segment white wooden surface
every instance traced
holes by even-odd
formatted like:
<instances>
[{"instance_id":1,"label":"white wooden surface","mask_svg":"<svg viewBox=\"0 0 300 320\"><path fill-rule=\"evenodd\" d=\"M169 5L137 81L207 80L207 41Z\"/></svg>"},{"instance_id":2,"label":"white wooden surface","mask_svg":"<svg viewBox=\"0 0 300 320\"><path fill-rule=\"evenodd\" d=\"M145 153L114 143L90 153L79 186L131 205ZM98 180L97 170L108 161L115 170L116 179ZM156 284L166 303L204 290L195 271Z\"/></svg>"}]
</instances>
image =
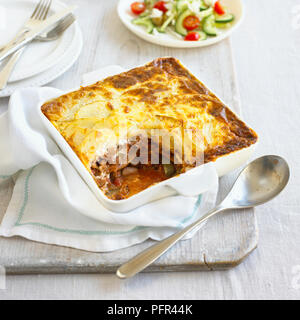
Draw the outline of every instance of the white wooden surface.
<instances>
[{"instance_id":1,"label":"white wooden surface","mask_svg":"<svg viewBox=\"0 0 300 320\"><path fill-rule=\"evenodd\" d=\"M25 298L133 299L181 299L273 299L300 299L300 211L299 188L300 168L298 160L300 153L298 146L300 133L299 124L300 108L299 104L300 48L300 24L297 30L297 11L297 1L291 0L283 2L279 0L246 0L246 13L245 22L233 37L234 54L240 89L244 117L250 123L254 124L260 136L261 140L256 156L268 153L279 154L287 158L291 167L291 180L286 190L275 201L256 209L260 231L259 246L244 263L229 271L176 273L142 274L128 281L120 281L112 275L71 275L13 276L7 277L7 290L0 290L0 299ZM143 62L135 59L143 49L144 57L149 60L157 53L151 46L136 47L134 41L125 44L120 51L113 51L115 35L108 30L106 34L98 34L102 21L97 19L101 10L113 10L114 2L110 2L111 7L102 5L105 0L72 0L83 8L80 13L82 29L89 30L85 34L87 45L79 62L67 73L53 84L65 88L76 84L77 79L72 78L72 74L80 74L112 62L128 66ZM203 49L194 49L188 53L174 49L164 49L165 55L174 55L183 60L187 66L192 59L201 59ZM114 23L119 23L108 13L103 17ZM202 79L212 88L215 79ZM205 68L214 63L205 61ZM120 33L127 32L120 25ZM91 8L83 7L89 3ZM3 106L6 101L0 101Z\"/></svg>"},{"instance_id":2,"label":"white wooden surface","mask_svg":"<svg viewBox=\"0 0 300 320\"><path fill-rule=\"evenodd\" d=\"M192 271L226 269L231 268L242 262L256 247L258 242L256 218L252 208L244 211L229 211L222 215L214 218L204 225L191 241L184 241L180 243L150 266L144 271ZM95 253L48 245L26 240L20 237L8 238L0 237L0 265L5 266L7 274L74 273L115 273L118 267L146 248L151 245L150 241L128 248L106 253ZM235 112L240 113L237 87L234 70L230 41L226 40L213 47L203 49L196 59L190 59L190 51L181 50L176 53L179 55L185 53L182 57L199 79L208 78L214 80L213 90L221 96ZM144 46L142 41L134 38L126 29L116 49L122 47L124 43L133 42L135 46L140 47L140 51L137 55L137 59L143 58L148 47L154 47L150 43ZM228 192L234 181L238 170L234 173L223 177L220 182L219 193L219 198L223 199ZM6 185L0 184L0 203L4 210L0 209L0 220L5 211L11 195ZM153 49L156 56L165 56L165 50L156 45ZM108 25L102 25L101 33L106 31ZM71 74L75 78L80 79L81 74ZM128 55L133 54L129 48ZM13 186L12 181L11 180L10 190ZM222 60L227 61L223 66Z\"/></svg>"}]
</instances>

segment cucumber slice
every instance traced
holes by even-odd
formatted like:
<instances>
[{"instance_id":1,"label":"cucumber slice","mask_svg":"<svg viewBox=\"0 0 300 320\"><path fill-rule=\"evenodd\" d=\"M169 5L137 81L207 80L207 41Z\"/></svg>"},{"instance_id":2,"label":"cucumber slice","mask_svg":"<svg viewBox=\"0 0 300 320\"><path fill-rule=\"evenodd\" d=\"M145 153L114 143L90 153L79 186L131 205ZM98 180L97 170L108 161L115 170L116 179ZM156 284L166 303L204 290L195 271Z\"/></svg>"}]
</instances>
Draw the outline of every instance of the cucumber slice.
<instances>
[{"instance_id":1,"label":"cucumber slice","mask_svg":"<svg viewBox=\"0 0 300 320\"><path fill-rule=\"evenodd\" d=\"M201 11L199 11L201 12L197 14L197 17L201 20L207 17L208 16L209 16L213 13L213 9L212 8L208 8L208 9Z\"/></svg>"},{"instance_id":2,"label":"cucumber slice","mask_svg":"<svg viewBox=\"0 0 300 320\"><path fill-rule=\"evenodd\" d=\"M218 23L225 23L232 22L234 19L234 15L229 13L227 13L223 15L216 15L215 13L215 22Z\"/></svg>"},{"instance_id":3,"label":"cucumber slice","mask_svg":"<svg viewBox=\"0 0 300 320\"><path fill-rule=\"evenodd\" d=\"M178 0L176 4L176 8L178 13L180 13L188 8L188 6L185 0Z\"/></svg>"},{"instance_id":4,"label":"cucumber slice","mask_svg":"<svg viewBox=\"0 0 300 320\"><path fill-rule=\"evenodd\" d=\"M206 5L203 0L202 0L200 4L200 11L206 10L210 7Z\"/></svg>"},{"instance_id":5,"label":"cucumber slice","mask_svg":"<svg viewBox=\"0 0 300 320\"><path fill-rule=\"evenodd\" d=\"M207 39L207 34L205 32L201 31L196 31L200 36L199 40L197 41L202 41L206 39Z\"/></svg>"},{"instance_id":6,"label":"cucumber slice","mask_svg":"<svg viewBox=\"0 0 300 320\"><path fill-rule=\"evenodd\" d=\"M215 23L215 19L214 15L211 15L207 17L203 20L203 30L207 35L212 36L217 36L217 29Z\"/></svg>"},{"instance_id":7,"label":"cucumber slice","mask_svg":"<svg viewBox=\"0 0 300 320\"><path fill-rule=\"evenodd\" d=\"M152 33L153 29L154 29L154 25L149 17L144 17L140 18L140 17L132 20L132 22L133 24L145 26L146 28L146 32L148 33Z\"/></svg>"},{"instance_id":8,"label":"cucumber slice","mask_svg":"<svg viewBox=\"0 0 300 320\"><path fill-rule=\"evenodd\" d=\"M216 27L219 29L229 29L232 25L232 23L230 22L226 23L222 23L218 22L220 23L216 23Z\"/></svg>"},{"instance_id":9,"label":"cucumber slice","mask_svg":"<svg viewBox=\"0 0 300 320\"><path fill-rule=\"evenodd\" d=\"M187 30L184 28L183 23L184 20L187 16L192 15L193 15L192 11L191 11L188 9L186 9L179 15L176 21L175 27L175 31L180 34L184 36L187 35Z\"/></svg>"}]
</instances>

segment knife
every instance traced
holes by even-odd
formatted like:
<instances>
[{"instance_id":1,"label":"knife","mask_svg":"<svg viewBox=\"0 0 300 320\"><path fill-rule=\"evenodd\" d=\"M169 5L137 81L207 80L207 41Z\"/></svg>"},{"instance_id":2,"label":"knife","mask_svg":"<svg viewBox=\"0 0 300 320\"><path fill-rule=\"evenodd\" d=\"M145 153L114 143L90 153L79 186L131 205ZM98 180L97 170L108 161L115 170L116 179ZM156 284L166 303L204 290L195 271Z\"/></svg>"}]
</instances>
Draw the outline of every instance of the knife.
<instances>
[{"instance_id":1,"label":"knife","mask_svg":"<svg viewBox=\"0 0 300 320\"><path fill-rule=\"evenodd\" d=\"M78 6L71 6L53 15L47 19L42 21L35 27L23 33L16 37L7 44L0 52L0 61L1 61L8 56L32 40L38 35L44 32L49 28L55 24L60 20L70 13L74 11L74 9Z\"/></svg>"}]
</instances>

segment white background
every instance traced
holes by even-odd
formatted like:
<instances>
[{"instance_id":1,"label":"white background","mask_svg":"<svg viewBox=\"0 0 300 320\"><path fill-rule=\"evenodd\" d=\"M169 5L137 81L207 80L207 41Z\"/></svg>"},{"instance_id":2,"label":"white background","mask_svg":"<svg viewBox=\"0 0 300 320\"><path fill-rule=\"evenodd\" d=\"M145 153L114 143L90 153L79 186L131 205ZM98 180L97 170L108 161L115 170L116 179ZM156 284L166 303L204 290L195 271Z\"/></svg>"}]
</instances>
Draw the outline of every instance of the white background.
<instances>
[{"instance_id":1,"label":"white background","mask_svg":"<svg viewBox=\"0 0 300 320\"><path fill-rule=\"evenodd\" d=\"M247 122L253 125L260 135L260 144L255 156L266 154L279 154L287 159L291 167L291 180L285 191L274 201L256 209L260 233L259 246L240 266L228 271L178 273L141 274L128 281L121 281L113 275L51 275L9 276L6 280L6 290L0 290L0 299L58 299L62 298L77 299L300 299L300 161L300 36L300 0L245 0L246 14L243 24L231 37L244 118ZM77 10L86 45L79 60L70 70L51 85L61 88L69 88L77 84L76 80L79 75L108 64L118 64L131 66L138 63L134 46L130 43L120 51L116 52L114 34L101 34L100 29L102 12L105 21L123 28L117 19L114 9L117 1L95 0L72 0L67 2L79 4L81 10ZM8 103L6 99L0 99L0 106L4 107ZM169 49L168 54L176 56L176 49ZM214 83L207 83L212 88Z\"/></svg>"}]
</instances>

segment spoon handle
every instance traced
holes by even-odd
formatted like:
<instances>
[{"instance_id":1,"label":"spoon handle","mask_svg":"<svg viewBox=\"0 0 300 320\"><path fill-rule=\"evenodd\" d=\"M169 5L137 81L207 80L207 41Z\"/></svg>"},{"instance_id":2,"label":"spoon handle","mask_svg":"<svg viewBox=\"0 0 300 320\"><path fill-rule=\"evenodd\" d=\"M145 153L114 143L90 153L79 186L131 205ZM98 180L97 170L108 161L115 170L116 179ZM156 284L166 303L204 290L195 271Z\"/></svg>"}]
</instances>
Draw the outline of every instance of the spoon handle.
<instances>
[{"instance_id":1,"label":"spoon handle","mask_svg":"<svg viewBox=\"0 0 300 320\"><path fill-rule=\"evenodd\" d=\"M199 219L190 225L189 225L182 230L157 243L151 246L124 264L117 270L116 274L119 278L123 279L131 277L135 275L144 269L158 259L162 255L170 248L187 234L192 231L196 228L202 223L211 217L215 214L226 209L219 205L212 210L207 213Z\"/></svg>"}]
</instances>

